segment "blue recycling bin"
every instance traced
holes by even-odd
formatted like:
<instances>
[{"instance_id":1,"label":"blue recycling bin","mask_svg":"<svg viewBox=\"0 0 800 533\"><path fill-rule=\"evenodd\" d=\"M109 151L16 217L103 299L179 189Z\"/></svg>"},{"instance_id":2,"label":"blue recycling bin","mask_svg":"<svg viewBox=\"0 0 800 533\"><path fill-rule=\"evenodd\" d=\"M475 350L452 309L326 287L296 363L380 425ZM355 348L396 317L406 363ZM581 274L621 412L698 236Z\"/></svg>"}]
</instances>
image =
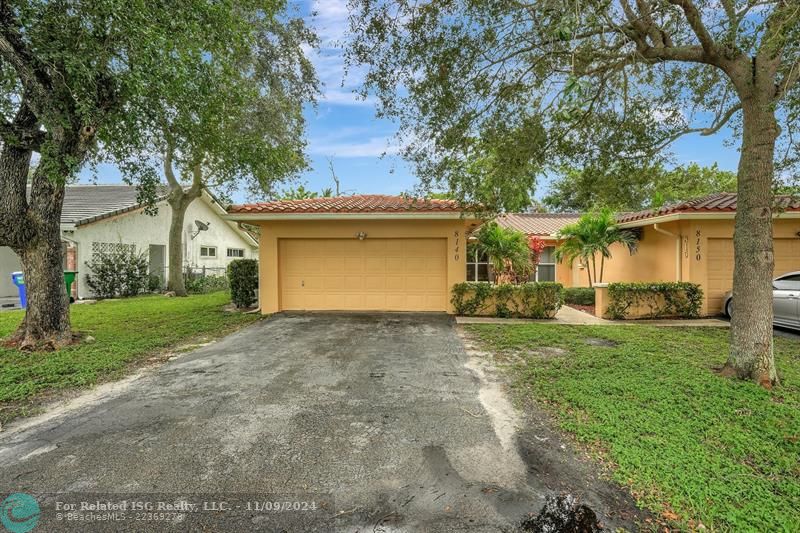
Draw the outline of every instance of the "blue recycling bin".
<instances>
[{"instance_id":1,"label":"blue recycling bin","mask_svg":"<svg viewBox=\"0 0 800 533\"><path fill-rule=\"evenodd\" d=\"M17 287L19 292L20 304L23 309L27 307L27 300L26 289L24 281L24 277L22 272L13 272L11 275L12 281Z\"/></svg>"}]
</instances>

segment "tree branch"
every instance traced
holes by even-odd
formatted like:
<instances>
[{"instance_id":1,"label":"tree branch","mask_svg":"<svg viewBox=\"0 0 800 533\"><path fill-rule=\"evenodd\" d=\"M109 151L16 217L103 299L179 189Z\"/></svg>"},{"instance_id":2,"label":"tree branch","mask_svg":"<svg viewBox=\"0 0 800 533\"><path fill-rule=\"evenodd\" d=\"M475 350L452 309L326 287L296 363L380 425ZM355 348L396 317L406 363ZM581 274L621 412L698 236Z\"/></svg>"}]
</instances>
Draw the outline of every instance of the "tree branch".
<instances>
[{"instance_id":1,"label":"tree branch","mask_svg":"<svg viewBox=\"0 0 800 533\"><path fill-rule=\"evenodd\" d=\"M709 136L714 134L721 129L724 125L728 123L733 116L735 114L742 109L742 104L740 102L730 107L726 112L725 112L716 116L714 123L710 126L705 128L701 128L697 130L702 136Z\"/></svg>"},{"instance_id":2,"label":"tree branch","mask_svg":"<svg viewBox=\"0 0 800 533\"><path fill-rule=\"evenodd\" d=\"M174 151L174 144L168 135L167 138L164 159L164 170L165 176L169 185L171 190L181 189L181 186L174 173L173 165Z\"/></svg>"},{"instance_id":3,"label":"tree branch","mask_svg":"<svg viewBox=\"0 0 800 533\"><path fill-rule=\"evenodd\" d=\"M5 2L0 2L0 57L4 59L13 67L26 89L37 96L30 108L38 115L42 110L33 108L36 98L46 103L48 94L52 86L51 80L45 69L41 66L35 56L28 48L21 36L18 28L19 24L14 15L7 6Z\"/></svg>"},{"instance_id":4,"label":"tree branch","mask_svg":"<svg viewBox=\"0 0 800 533\"><path fill-rule=\"evenodd\" d=\"M46 138L46 132L42 131L38 128L38 123L32 127L23 127L15 123L6 121L0 122L0 138L2 138L3 143L34 151L39 151Z\"/></svg>"},{"instance_id":5,"label":"tree branch","mask_svg":"<svg viewBox=\"0 0 800 533\"><path fill-rule=\"evenodd\" d=\"M775 99L776 102L783 98L800 80L800 59L790 66L789 72L778 83Z\"/></svg>"},{"instance_id":6,"label":"tree branch","mask_svg":"<svg viewBox=\"0 0 800 533\"><path fill-rule=\"evenodd\" d=\"M692 0L667 0L672 4L681 7L688 22L693 31L698 38L704 51L711 60L715 60L718 55L718 51L714 39L703 23L701 15Z\"/></svg>"}]
</instances>

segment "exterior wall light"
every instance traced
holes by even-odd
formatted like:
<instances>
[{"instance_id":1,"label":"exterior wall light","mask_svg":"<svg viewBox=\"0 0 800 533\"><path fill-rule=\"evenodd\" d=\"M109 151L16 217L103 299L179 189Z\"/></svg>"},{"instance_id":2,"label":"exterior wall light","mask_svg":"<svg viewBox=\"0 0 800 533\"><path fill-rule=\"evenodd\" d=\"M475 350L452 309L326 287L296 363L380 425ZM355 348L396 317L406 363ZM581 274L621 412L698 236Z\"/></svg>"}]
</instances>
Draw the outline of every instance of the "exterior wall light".
<instances>
[{"instance_id":1,"label":"exterior wall light","mask_svg":"<svg viewBox=\"0 0 800 533\"><path fill-rule=\"evenodd\" d=\"M365 240L367 236L367 233L362 231L358 233L357 233L356 237L361 241Z\"/></svg>"}]
</instances>

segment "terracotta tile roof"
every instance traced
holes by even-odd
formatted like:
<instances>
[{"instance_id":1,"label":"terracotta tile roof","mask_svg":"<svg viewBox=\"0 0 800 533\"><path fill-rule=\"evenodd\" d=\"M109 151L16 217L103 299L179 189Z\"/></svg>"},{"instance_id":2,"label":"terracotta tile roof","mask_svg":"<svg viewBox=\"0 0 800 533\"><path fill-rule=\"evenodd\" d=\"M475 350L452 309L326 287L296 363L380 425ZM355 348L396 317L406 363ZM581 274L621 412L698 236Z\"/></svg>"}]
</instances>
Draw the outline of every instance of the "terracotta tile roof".
<instances>
[{"instance_id":1,"label":"terracotta tile roof","mask_svg":"<svg viewBox=\"0 0 800 533\"><path fill-rule=\"evenodd\" d=\"M531 235L545 236L555 234L566 225L574 223L578 221L580 214L576 213L511 213L498 216L496 221L501 227L514 229L525 233Z\"/></svg>"},{"instance_id":2,"label":"terracotta tile roof","mask_svg":"<svg viewBox=\"0 0 800 533\"><path fill-rule=\"evenodd\" d=\"M356 195L341 197L330 197L296 200L283 200L249 204L233 205L228 208L229 213L250 214L287 214L340 213L344 214L361 213L400 213L404 212L451 213L458 213L462 211L460 206L455 200L433 199L423 199L401 196L379 195Z\"/></svg>"},{"instance_id":3,"label":"terracotta tile roof","mask_svg":"<svg viewBox=\"0 0 800 533\"><path fill-rule=\"evenodd\" d=\"M673 204L666 205L660 208L620 214L617 218L619 223L624 223L638 221L666 215L685 213L735 213L737 205L737 193L716 193L707 196ZM775 206L780 209L790 211L800 211L800 198L789 196L775 196Z\"/></svg>"}]
</instances>

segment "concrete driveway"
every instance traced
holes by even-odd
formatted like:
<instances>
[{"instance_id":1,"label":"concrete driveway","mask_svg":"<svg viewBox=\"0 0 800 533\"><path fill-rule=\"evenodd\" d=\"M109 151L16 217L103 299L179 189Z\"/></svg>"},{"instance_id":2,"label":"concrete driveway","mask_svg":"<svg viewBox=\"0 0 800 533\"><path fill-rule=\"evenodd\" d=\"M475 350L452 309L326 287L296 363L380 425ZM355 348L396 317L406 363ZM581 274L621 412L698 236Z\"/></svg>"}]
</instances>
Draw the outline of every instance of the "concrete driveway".
<instances>
[{"instance_id":1,"label":"concrete driveway","mask_svg":"<svg viewBox=\"0 0 800 533\"><path fill-rule=\"evenodd\" d=\"M486 360L466 353L451 318L443 315L318 315L276 316L178 359L100 399L34 425L27 423L0 433L0 482L4 492L35 493L42 505L41 525L46 530L105 531L260 530L419 531L511 531L527 513L537 513L549 491L535 472L558 472L577 462L560 453L547 461L564 463L556 468L541 465L546 454L537 454L534 440L521 447L516 431L520 422ZM584 498L609 526L621 495L582 471L572 472ZM94 522L69 522L54 507L84 502L131 502L114 517ZM147 513L147 504L173 515L158 517ZM162 503L182 502L176 512Z\"/></svg>"}]
</instances>

